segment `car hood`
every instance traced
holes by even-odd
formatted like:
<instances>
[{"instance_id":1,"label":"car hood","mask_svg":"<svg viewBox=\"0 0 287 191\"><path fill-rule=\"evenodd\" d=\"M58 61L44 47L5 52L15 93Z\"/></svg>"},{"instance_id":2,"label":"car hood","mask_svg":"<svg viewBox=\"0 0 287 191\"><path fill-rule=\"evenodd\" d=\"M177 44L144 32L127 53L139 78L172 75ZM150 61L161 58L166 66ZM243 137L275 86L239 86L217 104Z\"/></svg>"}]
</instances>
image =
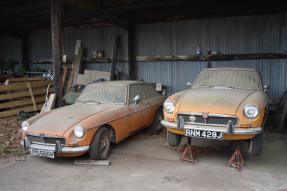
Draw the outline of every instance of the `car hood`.
<instances>
[{"instance_id":1,"label":"car hood","mask_svg":"<svg viewBox=\"0 0 287 191\"><path fill-rule=\"evenodd\" d=\"M114 108L119 107L119 105L113 104L91 104L79 103L75 103L75 104L68 106L63 107L55 110L53 110L47 114L44 115L31 123L29 128L27 131L28 134L42 134L58 136L63 136L66 130L67 130L74 125L87 118L91 116Z\"/></svg>"},{"instance_id":2,"label":"car hood","mask_svg":"<svg viewBox=\"0 0 287 191\"><path fill-rule=\"evenodd\" d=\"M205 112L217 114L235 115L237 110L240 105L245 99L257 90L237 89L226 89L204 88L193 88L195 89L188 90L182 97L179 102L178 112Z\"/></svg>"}]
</instances>

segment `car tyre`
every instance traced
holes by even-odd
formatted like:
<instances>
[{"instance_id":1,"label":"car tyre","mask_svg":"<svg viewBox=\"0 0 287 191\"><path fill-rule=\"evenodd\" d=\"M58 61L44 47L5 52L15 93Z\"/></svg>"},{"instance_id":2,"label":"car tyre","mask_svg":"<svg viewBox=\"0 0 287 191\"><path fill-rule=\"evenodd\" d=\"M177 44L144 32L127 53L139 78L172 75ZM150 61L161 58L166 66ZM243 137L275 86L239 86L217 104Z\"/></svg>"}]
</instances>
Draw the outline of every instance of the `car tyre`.
<instances>
[{"instance_id":1,"label":"car tyre","mask_svg":"<svg viewBox=\"0 0 287 191\"><path fill-rule=\"evenodd\" d=\"M180 145L181 139L182 136L171 132L167 131L167 142L169 146L174 147L178 147Z\"/></svg>"},{"instance_id":2,"label":"car tyre","mask_svg":"<svg viewBox=\"0 0 287 191\"><path fill-rule=\"evenodd\" d=\"M248 154L251 155L260 155L263 149L263 140L264 134L262 133L255 136L255 137L250 140L249 145Z\"/></svg>"},{"instance_id":3,"label":"car tyre","mask_svg":"<svg viewBox=\"0 0 287 191\"><path fill-rule=\"evenodd\" d=\"M110 137L110 133L108 129L104 127L100 129L99 129L94 136L92 141L90 145L90 149L89 154L90 158L98 160L103 160L107 159L110 153L111 146L110 143L111 138Z\"/></svg>"},{"instance_id":4,"label":"car tyre","mask_svg":"<svg viewBox=\"0 0 287 191\"><path fill-rule=\"evenodd\" d=\"M161 133L163 129L163 127L161 123L161 122L163 119L163 115L162 111L159 110L156 115L155 119L153 123L150 127L149 132L150 130L150 134L157 135Z\"/></svg>"}]
</instances>

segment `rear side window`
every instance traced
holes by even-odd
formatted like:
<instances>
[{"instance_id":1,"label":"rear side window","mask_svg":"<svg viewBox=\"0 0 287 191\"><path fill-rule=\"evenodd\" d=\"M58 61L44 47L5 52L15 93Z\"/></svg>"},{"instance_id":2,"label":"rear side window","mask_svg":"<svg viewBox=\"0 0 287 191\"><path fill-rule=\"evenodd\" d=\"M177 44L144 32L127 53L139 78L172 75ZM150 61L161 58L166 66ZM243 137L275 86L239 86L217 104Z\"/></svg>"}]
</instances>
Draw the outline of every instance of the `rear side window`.
<instances>
[{"instance_id":1,"label":"rear side window","mask_svg":"<svg viewBox=\"0 0 287 191\"><path fill-rule=\"evenodd\" d=\"M159 95L154 86L152 85L142 85L142 87L144 91L145 97L146 99L158 96Z\"/></svg>"},{"instance_id":2,"label":"rear side window","mask_svg":"<svg viewBox=\"0 0 287 191\"><path fill-rule=\"evenodd\" d=\"M131 85L129 91L129 103L132 103L133 102L133 98L137 95L139 95L141 98L141 100L145 99L144 91L142 87L141 86L143 85Z\"/></svg>"}]
</instances>

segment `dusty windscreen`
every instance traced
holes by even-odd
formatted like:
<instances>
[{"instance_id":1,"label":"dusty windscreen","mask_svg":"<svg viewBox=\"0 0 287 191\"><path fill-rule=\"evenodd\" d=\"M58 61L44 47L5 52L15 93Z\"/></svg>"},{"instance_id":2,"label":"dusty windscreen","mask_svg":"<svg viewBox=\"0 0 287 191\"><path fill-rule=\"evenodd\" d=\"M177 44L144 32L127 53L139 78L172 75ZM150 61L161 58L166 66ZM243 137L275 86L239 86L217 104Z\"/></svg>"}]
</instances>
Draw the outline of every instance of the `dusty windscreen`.
<instances>
[{"instance_id":1,"label":"dusty windscreen","mask_svg":"<svg viewBox=\"0 0 287 191\"><path fill-rule=\"evenodd\" d=\"M88 102L107 103L124 103L125 101L126 86L114 86L102 84L98 84L100 85L87 86L83 91L77 101L78 102Z\"/></svg>"},{"instance_id":2,"label":"dusty windscreen","mask_svg":"<svg viewBox=\"0 0 287 191\"><path fill-rule=\"evenodd\" d=\"M260 88L260 81L258 76L256 72L252 71L244 70L206 70L202 72L201 72L197 78L193 86L193 88L204 87L214 87L221 86L235 88L256 89Z\"/></svg>"}]
</instances>

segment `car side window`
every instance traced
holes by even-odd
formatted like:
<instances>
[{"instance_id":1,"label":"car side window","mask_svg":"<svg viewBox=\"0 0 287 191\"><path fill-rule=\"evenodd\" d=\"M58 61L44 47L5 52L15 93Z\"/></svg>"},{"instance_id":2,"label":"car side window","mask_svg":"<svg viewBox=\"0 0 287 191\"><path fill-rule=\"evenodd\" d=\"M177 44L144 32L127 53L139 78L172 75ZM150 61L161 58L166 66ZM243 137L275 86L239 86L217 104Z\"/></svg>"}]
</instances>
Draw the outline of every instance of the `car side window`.
<instances>
[{"instance_id":1,"label":"car side window","mask_svg":"<svg viewBox=\"0 0 287 191\"><path fill-rule=\"evenodd\" d=\"M145 98L148 98L146 99L158 96L158 93L153 85L142 85L143 87L144 92L145 96Z\"/></svg>"},{"instance_id":2,"label":"car side window","mask_svg":"<svg viewBox=\"0 0 287 191\"><path fill-rule=\"evenodd\" d=\"M138 95L142 98L140 99L143 100L145 99L144 91L142 85L131 85L129 91L129 103L133 103L134 102L133 99L136 95Z\"/></svg>"}]
</instances>

